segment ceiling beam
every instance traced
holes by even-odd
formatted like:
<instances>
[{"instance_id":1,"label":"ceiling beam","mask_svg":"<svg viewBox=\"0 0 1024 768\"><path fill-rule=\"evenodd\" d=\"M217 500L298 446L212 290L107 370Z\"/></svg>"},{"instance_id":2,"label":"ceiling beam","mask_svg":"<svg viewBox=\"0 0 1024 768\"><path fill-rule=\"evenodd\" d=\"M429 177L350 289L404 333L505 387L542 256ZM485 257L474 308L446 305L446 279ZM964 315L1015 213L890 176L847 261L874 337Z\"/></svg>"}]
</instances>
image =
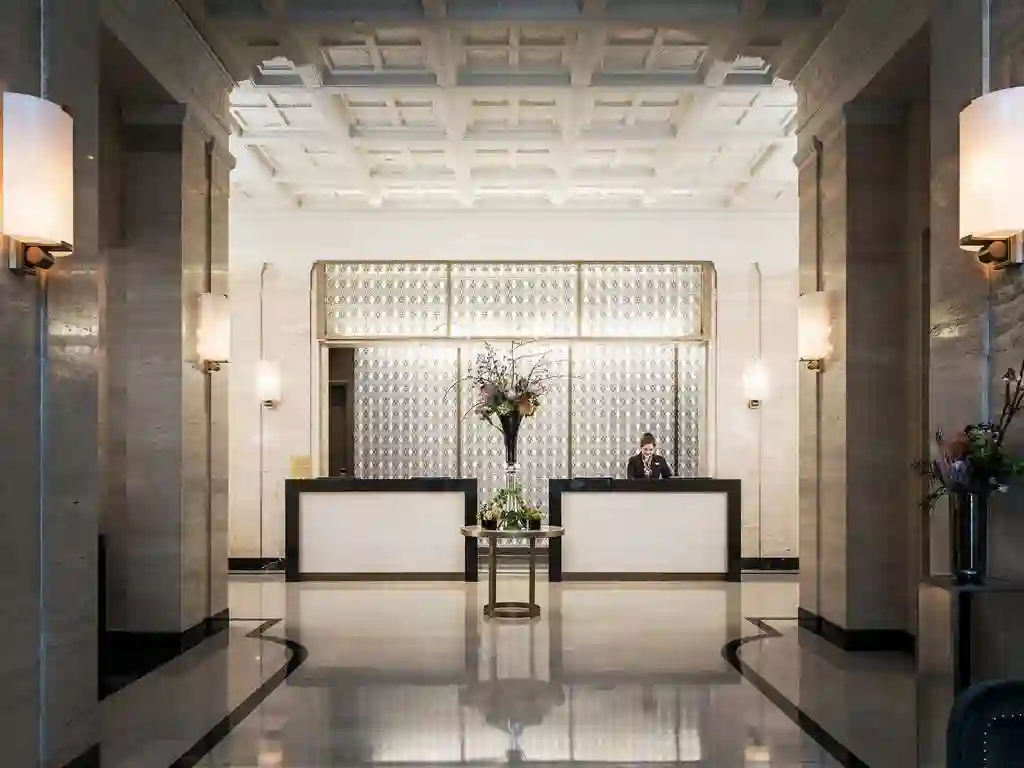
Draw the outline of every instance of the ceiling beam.
<instances>
[{"instance_id":1,"label":"ceiling beam","mask_svg":"<svg viewBox=\"0 0 1024 768\"><path fill-rule=\"evenodd\" d=\"M204 0L176 0L179 6L221 61L231 77L240 83L252 77L256 63L248 61L240 52L235 40L225 32L215 18L208 13Z\"/></svg>"},{"instance_id":2,"label":"ceiling beam","mask_svg":"<svg viewBox=\"0 0 1024 768\"><path fill-rule=\"evenodd\" d=\"M723 85L737 58L744 50L755 33L758 24L767 8L769 0L743 0L737 23L726 28L712 40L700 63L698 73L705 86L716 87Z\"/></svg>"},{"instance_id":3,"label":"ceiling beam","mask_svg":"<svg viewBox=\"0 0 1024 768\"><path fill-rule=\"evenodd\" d=\"M242 150L234 153L237 163L232 175L233 180L238 181L243 187L247 187L251 184L254 188L265 192L283 204L290 210L299 209L301 206L290 185L280 181L278 172L268 157L260 148L252 146L245 146Z\"/></svg>"},{"instance_id":4,"label":"ceiling beam","mask_svg":"<svg viewBox=\"0 0 1024 768\"><path fill-rule=\"evenodd\" d=\"M784 139L792 134L788 124L772 130L736 128L727 130L700 128L685 129L675 134L654 134L647 130L639 129L632 131L622 130L604 133L576 131L576 143L585 146L605 146L611 144L675 144L679 146L705 146L709 143L759 143ZM448 131L440 129L425 131L414 129L397 129L367 134L349 131L347 142L356 147L402 147L411 144L423 147L442 147L448 140ZM472 144L500 146L558 147L566 140L562 132L466 132L459 139ZM297 128L278 130L243 130L238 135L239 140L249 144L298 143L310 142L329 143L335 136L335 131Z\"/></svg>"},{"instance_id":5,"label":"ceiling beam","mask_svg":"<svg viewBox=\"0 0 1024 768\"><path fill-rule=\"evenodd\" d=\"M419 8L413 3L399 4L366 0L335 0L307 9L296 3L287 9L290 23L317 25L324 27L350 25L421 27L430 24L471 25L490 24L507 26L511 24L563 26L589 25L612 26L675 26L699 24L709 25L734 23L738 17L735 3L718 0L688 0L675 2L632 0L611 5L605 0L518 0L514 2L467 2L463 0L422 0ZM819 0L807 0L801 3L787 2L769 13L769 17L788 22L813 21L821 14ZM217 21L253 23L267 22L266 13L261 10L246 11L236 7L210 16Z\"/></svg>"},{"instance_id":6,"label":"ceiling beam","mask_svg":"<svg viewBox=\"0 0 1024 768\"><path fill-rule=\"evenodd\" d=\"M358 178L360 186L371 205L379 205L381 201L381 193L359 148L352 139L351 132L352 121L345 106L340 97L324 92L324 89L317 89L311 92L313 103L323 116L327 127L327 133L336 143L337 148L345 163Z\"/></svg>"}]
</instances>

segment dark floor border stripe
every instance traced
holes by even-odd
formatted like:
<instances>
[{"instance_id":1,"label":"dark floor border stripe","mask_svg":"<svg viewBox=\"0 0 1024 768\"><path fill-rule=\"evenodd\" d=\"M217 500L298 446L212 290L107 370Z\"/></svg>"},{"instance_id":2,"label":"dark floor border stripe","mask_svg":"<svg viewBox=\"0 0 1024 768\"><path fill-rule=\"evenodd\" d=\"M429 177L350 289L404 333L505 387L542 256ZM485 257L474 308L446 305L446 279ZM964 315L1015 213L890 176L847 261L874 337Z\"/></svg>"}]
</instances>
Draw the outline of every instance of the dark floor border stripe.
<instances>
[{"instance_id":1,"label":"dark floor border stripe","mask_svg":"<svg viewBox=\"0 0 1024 768\"><path fill-rule=\"evenodd\" d=\"M258 627L245 636L282 646L290 652L286 663L202 737L188 750L172 763L168 768L193 768L237 727L261 704L293 673L305 662L309 655L306 647L295 641L280 637L266 635L265 632L283 620L279 618L271 619L258 618L246 619L232 618L231 622L260 622Z\"/></svg>"},{"instance_id":2,"label":"dark floor border stripe","mask_svg":"<svg viewBox=\"0 0 1024 768\"><path fill-rule=\"evenodd\" d=\"M819 636L836 647L848 652L896 652L912 656L916 655L916 637L905 630L876 630L846 629L804 608L799 608L797 619L801 627Z\"/></svg>"},{"instance_id":3,"label":"dark floor border stripe","mask_svg":"<svg viewBox=\"0 0 1024 768\"><path fill-rule=\"evenodd\" d=\"M101 768L102 763L101 756L101 748L100 744L94 744L79 756L64 765L63 768Z\"/></svg>"},{"instance_id":4,"label":"dark floor border stripe","mask_svg":"<svg viewBox=\"0 0 1024 768\"><path fill-rule=\"evenodd\" d=\"M229 572L283 572L285 568L284 559L279 557L275 558L263 557L233 557L228 559L228 568Z\"/></svg>"},{"instance_id":5,"label":"dark floor border stripe","mask_svg":"<svg viewBox=\"0 0 1024 768\"><path fill-rule=\"evenodd\" d=\"M799 570L799 558L787 557L745 557L741 559L741 568L745 571L777 571L790 572Z\"/></svg>"},{"instance_id":6,"label":"dark floor border stripe","mask_svg":"<svg viewBox=\"0 0 1024 768\"><path fill-rule=\"evenodd\" d=\"M769 625L766 621L797 621L794 617L782 619L747 618L746 620L761 630L759 635L733 639L722 648L722 657L788 718L846 768L871 768L867 764L833 736L816 721L808 715L741 659L739 652L744 645L769 639L782 637L782 634Z\"/></svg>"}]
</instances>

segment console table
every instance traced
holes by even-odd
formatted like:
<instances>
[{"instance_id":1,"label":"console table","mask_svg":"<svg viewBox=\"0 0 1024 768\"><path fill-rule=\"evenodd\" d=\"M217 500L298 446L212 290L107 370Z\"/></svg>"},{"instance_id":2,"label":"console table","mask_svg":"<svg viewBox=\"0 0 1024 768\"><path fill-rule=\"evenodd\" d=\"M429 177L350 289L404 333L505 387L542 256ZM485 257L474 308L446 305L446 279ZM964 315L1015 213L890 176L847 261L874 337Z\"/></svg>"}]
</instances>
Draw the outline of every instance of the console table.
<instances>
[{"instance_id":1,"label":"console table","mask_svg":"<svg viewBox=\"0 0 1024 768\"><path fill-rule=\"evenodd\" d=\"M461 527L461 533L468 539L487 539L489 543L488 564L488 602L483 611L487 618L528 619L540 616L540 607L535 603L536 555L536 540L542 538L555 539L563 536L564 528L560 526L543 526L535 530L499 530L487 529L476 525ZM529 596L527 602L515 601L498 601L496 596L497 574L497 541L502 538L511 539L528 539L529 548Z\"/></svg>"}]
</instances>

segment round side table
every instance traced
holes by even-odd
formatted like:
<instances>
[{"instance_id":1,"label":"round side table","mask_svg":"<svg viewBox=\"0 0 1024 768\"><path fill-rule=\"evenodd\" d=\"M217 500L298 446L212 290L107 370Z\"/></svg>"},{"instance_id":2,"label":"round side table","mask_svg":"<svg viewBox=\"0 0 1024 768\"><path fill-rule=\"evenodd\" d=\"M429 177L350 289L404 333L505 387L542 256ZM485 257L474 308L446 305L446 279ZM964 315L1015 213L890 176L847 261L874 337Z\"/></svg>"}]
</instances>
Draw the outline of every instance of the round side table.
<instances>
[{"instance_id":1,"label":"round side table","mask_svg":"<svg viewBox=\"0 0 1024 768\"><path fill-rule=\"evenodd\" d=\"M540 615L540 608L535 601L536 561L536 540L544 538L550 539L564 536L564 528L560 526L543 526L536 530L497 530L485 529L479 526L462 526L461 531L463 536L489 540L488 571L489 580L488 591L488 602L483 611L485 616L489 618L520 619L534 618ZM497 542L501 539L527 539L529 543L529 597L527 602L515 601L498 601L496 593L497 577Z\"/></svg>"}]
</instances>

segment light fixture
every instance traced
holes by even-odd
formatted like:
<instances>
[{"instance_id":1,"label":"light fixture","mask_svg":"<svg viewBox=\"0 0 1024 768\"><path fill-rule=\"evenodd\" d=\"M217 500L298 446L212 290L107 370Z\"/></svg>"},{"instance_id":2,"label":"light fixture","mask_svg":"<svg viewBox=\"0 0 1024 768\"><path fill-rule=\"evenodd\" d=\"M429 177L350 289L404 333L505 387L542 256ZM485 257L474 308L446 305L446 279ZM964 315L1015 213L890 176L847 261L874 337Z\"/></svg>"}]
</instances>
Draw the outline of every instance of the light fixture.
<instances>
[{"instance_id":1,"label":"light fixture","mask_svg":"<svg viewBox=\"0 0 1024 768\"><path fill-rule=\"evenodd\" d=\"M824 359L831 353L831 323L827 295L823 290L804 294L799 297L798 312L798 347L800 360L806 363L808 370L822 371Z\"/></svg>"},{"instance_id":2,"label":"light fixture","mask_svg":"<svg viewBox=\"0 0 1024 768\"><path fill-rule=\"evenodd\" d=\"M768 394L768 380L766 368L760 359L756 359L749 362L744 373L743 380L744 395L749 409L758 409Z\"/></svg>"},{"instance_id":3,"label":"light fixture","mask_svg":"<svg viewBox=\"0 0 1024 768\"><path fill-rule=\"evenodd\" d=\"M227 296L216 294L201 294L199 306L199 321L197 329L197 352L201 370L207 373L220 370L221 364L228 362L230 355L230 310Z\"/></svg>"},{"instance_id":4,"label":"light fixture","mask_svg":"<svg viewBox=\"0 0 1024 768\"><path fill-rule=\"evenodd\" d=\"M275 409L281 402L281 380L280 371L277 365L271 361L261 360L257 366L257 379L256 383L258 395L263 407L269 409Z\"/></svg>"},{"instance_id":5,"label":"light fixture","mask_svg":"<svg viewBox=\"0 0 1024 768\"><path fill-rule=\"evenodd\" d=\"M976 99L960 113L960 244L963 249L975 252L980 262L997 269L1024 262L1024 197L1021 186L1024 178L1024 86L990 92Z\"/></svg>"},{"instance_id":6,"label":"light fixture","mask_svg":"<svg viewBox=\"0 0 1024 768\"><path fill-rule=\"evenodd\" d=\"M36 274L38 270L48 270L54 265L56 256L71 253L73 245L74 172L73 167L73 119L60 106L35 96L5 92L0 95L0 229L0 252L6 257L9 269L20 275Z\"/></svg>"}]
</instances>

